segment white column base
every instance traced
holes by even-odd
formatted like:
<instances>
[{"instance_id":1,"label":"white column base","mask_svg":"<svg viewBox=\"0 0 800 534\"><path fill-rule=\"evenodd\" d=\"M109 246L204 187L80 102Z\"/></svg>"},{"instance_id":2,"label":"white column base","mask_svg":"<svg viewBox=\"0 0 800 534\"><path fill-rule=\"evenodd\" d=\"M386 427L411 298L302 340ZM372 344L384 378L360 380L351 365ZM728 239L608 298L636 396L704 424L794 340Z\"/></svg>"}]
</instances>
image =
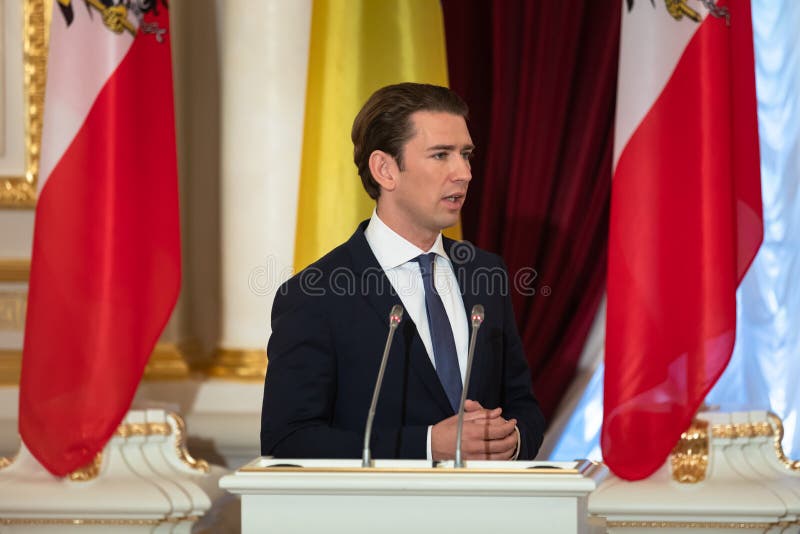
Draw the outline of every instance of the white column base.
<instances>
[{"instance_id":1,"label":"white column base","mask_svg":"<svg viewBox=\"0 0 800 534\"><path fill-rule=\"evenodd\" d=\"M139 409L158 408L175 411L183 415L188 427L187 448L199 457L206 458L212 463L236 469L260 454L260 434L263 382L247 382L201 378L161 381L146 381L141 383L132 406ZM0 458L13 456L19 448L18 421L18 400L19 390L17 386L0 386Z\"/></svg>"},{"instance_id":2,"label":"white column base","mask_svg":"<svg viewBox=\"0 0 800 534\"><path fill-rule=\"evenodd\" d=\"M708 421L708 464L704 480L694 483L681 483L674 481L669 461L649 479L629 483L612 475L589 497L589 513L606 519L607 533L640 534L658 532L695 533L800 533L800 467L792 467L783 459L777 436L782 433L779 420L763 411L732 413L700 413L698 419Z\"/></svg>"},{"instance_id":3,"label":"white column base","mask_svg":"<svg viewBox=\"0 0 800 534\"><path fill-rule=\"evenodd\" d=\"M55 477L45 470L23 445L10 465L0 470L0 533L64 532L78 528L100 532L189 532L216 502L229 502L217 485L220 477L228 473L226 469L193 459L185 449L185 429L182 419L175 414L161 410L131 410L92 467L81 469L64 478ZM225 514L215 514L221 519Z\"/></svg>"}]
</instances>

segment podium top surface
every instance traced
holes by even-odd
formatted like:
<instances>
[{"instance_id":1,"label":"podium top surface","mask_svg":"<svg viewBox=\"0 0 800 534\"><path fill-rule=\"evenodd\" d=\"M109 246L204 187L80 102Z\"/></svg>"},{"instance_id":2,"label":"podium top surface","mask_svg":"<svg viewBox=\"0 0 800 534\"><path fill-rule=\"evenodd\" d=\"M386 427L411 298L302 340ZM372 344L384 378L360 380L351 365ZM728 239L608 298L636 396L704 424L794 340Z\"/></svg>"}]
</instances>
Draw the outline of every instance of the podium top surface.
<instances>
[{"instance_id":1,"label":"podium top surface","mask_svg":"<svg viewBox=\"0 0 800 534\"><path fill-rule=\"evenodd\" d=\"M464 468L453 468L453 462L437 463L421 460L375 460L371 467L361 467L361 460L307 459L280 459L260 457L220 480L220 487L233 493L244 494L302 494L355 495L359 494L402 495L415 494L458 495L584 495L594 490L608 472L604 465L584 460L568 462L502 461L467 461Z\"/></svg>"},{"instance_id":2,"label":"podium top surface","mask_svg":"<svg viewBox=\"0 0 800 534\"><path fill-rule=\"evenodd\" d=\"M379 459L373 461L371 467L362 467L361 459L276 459L268 456L258 458L241 467L236 473L274 473L278 472L289 473L295 472L334 473L421 473L477 474L475 473L542 475L554 476L573 475L588 475L591 471L601 468L600 464L586 460L552 462L548 461L465 461L465 468L454 468L454 461L436 462L425 460L403 460Z\"/></svg>"}]
</instances>

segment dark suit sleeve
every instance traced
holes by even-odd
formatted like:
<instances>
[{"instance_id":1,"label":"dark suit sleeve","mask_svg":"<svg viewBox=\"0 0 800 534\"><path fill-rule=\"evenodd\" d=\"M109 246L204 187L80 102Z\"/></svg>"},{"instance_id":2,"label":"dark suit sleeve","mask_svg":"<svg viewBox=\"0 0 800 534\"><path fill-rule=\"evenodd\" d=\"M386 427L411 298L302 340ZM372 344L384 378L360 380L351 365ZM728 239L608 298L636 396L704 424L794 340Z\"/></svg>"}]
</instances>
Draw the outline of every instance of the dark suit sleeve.
<instances>
[{"instance_id":1,"label":"dark suit sleeve","mask_svg":"<svg viewBox=\"0 0 800 534\"><path fill-rule=\"evenodd\" d=\"M358 407L364 411L349 416L353 422L347 429L334 425L337 395L346 396L346 392L336 390L348 384L338 384L336 342L331 325L331 311L324 307L331 302L325 298L304 294L294 279L281 288L273 306L272 333L268 347L269 364L265 384L262 412L261 454L279 457L312 458L357 458L361 456L363 445L363 429L363 423L366 419L368 403ZM374 428L371 448L375 458L425 458L427 427L422 425L396 428Z\"/></svg>"},{"instance_id":2,"label":"dark suit sleeve","mask_svg":"<svg viewBox=\"0 0 800 534\"><path fill-rule=\"evenodd\" d=\"M517 418L517 426L520 432L520 447L518 459L523 460L530 460L535 457L542 443L545 429L544 417L532 391L531 376L521 339L519 335L513 310L510 292L514 289L509 285L509 291L503 298L504 373L503 410L503 416L508 419ZM506 266L501 262L503 269L507 272Z\"/></svg>"}]
</instances>

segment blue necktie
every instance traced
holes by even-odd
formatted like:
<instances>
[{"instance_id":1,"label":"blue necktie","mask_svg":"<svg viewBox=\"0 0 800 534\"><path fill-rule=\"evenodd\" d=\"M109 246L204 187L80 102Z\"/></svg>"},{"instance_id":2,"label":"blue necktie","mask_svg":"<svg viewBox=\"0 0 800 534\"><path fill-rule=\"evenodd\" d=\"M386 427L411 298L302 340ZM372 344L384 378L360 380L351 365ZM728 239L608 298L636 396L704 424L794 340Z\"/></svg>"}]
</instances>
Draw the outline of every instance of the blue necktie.
<instances>
[{"instance_id":1,"label":"blue necktie","mask_svg":"<svg viewBox=\"0 0 800 534\"><path fill-rule=\"evenodd\" d=\"M413 260L419 262L423 282L427 315L433 348L436 371L454 412L458 411L463 387L453 332L442 301L434 286L433 279L433 268L436 256L435 252L421 255Z\"/></svg>"}]
</instances>

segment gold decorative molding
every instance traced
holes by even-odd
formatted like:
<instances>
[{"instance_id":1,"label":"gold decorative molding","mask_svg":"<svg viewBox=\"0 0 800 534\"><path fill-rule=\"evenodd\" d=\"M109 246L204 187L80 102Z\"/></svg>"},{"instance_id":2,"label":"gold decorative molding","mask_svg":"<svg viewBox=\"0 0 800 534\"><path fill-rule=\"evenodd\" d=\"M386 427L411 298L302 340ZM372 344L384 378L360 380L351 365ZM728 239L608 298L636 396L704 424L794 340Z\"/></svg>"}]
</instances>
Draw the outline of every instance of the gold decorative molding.
<instances>
[{"instance_id":1,"label":"gold decorative molding","mask_svg":"<svg viewBox=\"0 0 800 534\"><path fill-rule=\"evenodd\" d=\"M773 435L773 429L769 422L757 422L753 423L719 424L711 426L711 434L713 438L722 439L731 439L761 437L768 437Z\"/></svg>"},{"instance_id":2,"label":"gold decorative molding","mask_svg":"<svg viewBox=\"0 0 800 534\"><path fill-rule=\"evenodd\" d=\"M5 350L0 350L0 386L18 386L21 373L21 366L22 354L21 350Z\"/></svg>"},{"instance_id":3,"label":"gold decorative molding","mask_svg":"<svg viewBox=\"0 0 800 534\"><path fill-rule=\"evenodd\" d=\"M782 421L778 415L768 411L767 417L771 426L771 428L774 427L774 440L773 444L776 455L781 463L788 469L792 471L800 471L800 460L796 460L794 461L788 458L782 448L782 441L784 434L784 429L782 423Z\"/></svg>"},{"instance_id":4,"label":"gold decorative molding","mask_svg":"<svg viewBox=\"0 0 800 534\"><path fill-rule=\"evenodd\" d=\"M87 465L73 471L67 475L70 480L76 482L86 482L95 479L99 474L101 469L103 456L102 451L97 453L92 461Z\"/></svg>"},{"instance_id":5,"label":"gold decorative molding","mask_svg":"<svg viewBox=\"0 0 800 534\"><path fill-rule=\"evenodd\" d=\"M169 343L158 343L151 356L144 371L143 380L179 380L188 378L190 374L186 358L188 351L183 349L180 345ZM0 350L0 386L19 386L21 372L22 350ZM0 293L0 310L2 310L2 293ZM0 325L3 320L0 316ZM24 319L24 310L22 315Z\"/></svg>"},{"instance_id":6,"label":"gold decorative molding","mask_svg":"<svg viewBox=\"0 0 800 534\"><path fill-rule=\"evenodd\" d=\"M168 436L172 434L172 429L168 423L124 423L119 425L113 436L124 438L135 436L143 436L143 437L156 435L163 436Z\"/></svg>"},{"instance_id":7,"label":"gold decorative molding","mask_svg":"<svg viewBox=\"0 0 800 534\"><path fill-rule=\"evenodd\" d=\"M0 207L31 208L35 206L36 198L36 184L38 176L46 75L47 45L46 2L42 0L23 0L23 54L25 125L25 176L0 177Z\"/></svg>"},{"instance_id":8,"label":"gold decorative molding","mask_svg":"<svg viewBox=\"0 0 800 534\"><path fill-rule=\"evenodd\" d=\"M606 528L628 528L669 529L711 529L746 530L761 529L764 531L776 525L769 523L743 522L692 522L670 521L607 521Z\"/></svg>"},{"instance_id":9,"label":"gold decorative molding","mask_svg":"<svg viewBox=\"0 0 800 534\"><path fill-rule=\"evenodd\" d=\"M12 331L19 332L23 331L24 326L27 302L27 291L0 291L0 331Z\"/></svg>"},{"instance_id":10,"label":"gold decorative molding","mask_svg":"<svg viewBox=\"0 0 800 534\"><path fill-rule=\"evenodd\" d=\"M174 412L166 412L167 421L171 421L175 429L175 451L180 461L191 469L203 473L208 473L210 469L207 461L203 460L197 460L190 455L186 446L186 436L187 436L185 423L182 417L178 414Z\"/></svg>"},{"instance_id":11,"label":"gold decorative molding","mask_svg":"<svg viewBox=\"0 0 800 534\"><path fill-rule=\"evenodd\" d=\"M262 382L267 372L267 355L265 350L243 349L227 349L219 348L214 355L213 360L207 370L208 376L219 378L252 382Z\"/></svg>"},{"instance_id":12,"label":"gold decorative molding","mask_svg":"<svg viewBox=\"0 0 800 534\"><path fill-rule=\"evenodd\" d=\"M30 259L0 259L0 282L26 282L29 280L30 268Z\"/></svg>"},{"instance_id":13,"label":"gold decorative molding","mask_svg":"<svg viewBox=\"0 0 800 534\"><path fill-rule=\"evenodd\" d=\"M709 425L705 420L695 419L689 429L683 434L670 455L670 461L673 479L681 483L696 483L704 480L709 460L709 439L750 439L760 437L773 437L773 442L776 455L781 463L790 470L800 471L800 461L793 461L787 458L782 448L783 428L780 418L772 413L768 413L768 421Z\"/></svg>"},{"instance_id":14,"label":"gold decorative molding","mask_svg":"<svg viewBox=\"0 0 800 534\"><path fill-rule=\"evenodd\" d=\"M709 456L709 441L708 422L703 420L695 419L687 430L681 434L681 438L675 446L670 455L670 461L673 479L680 483L698 483L705 479Z\"/></svg>"},{"instance_id":15,"label":"gold decorative molding","mask_svg":"<svg viewBox=\"0 0 800 534\"><path fill-rule=\"evenodd\" d=\"M187 357L189 352L188 345L172 343L157 343L155 348L149 359L144 371L143 380L177 380L189 378L190 373L189 366L187 362Z\"/></svg>"}]
</instances>

